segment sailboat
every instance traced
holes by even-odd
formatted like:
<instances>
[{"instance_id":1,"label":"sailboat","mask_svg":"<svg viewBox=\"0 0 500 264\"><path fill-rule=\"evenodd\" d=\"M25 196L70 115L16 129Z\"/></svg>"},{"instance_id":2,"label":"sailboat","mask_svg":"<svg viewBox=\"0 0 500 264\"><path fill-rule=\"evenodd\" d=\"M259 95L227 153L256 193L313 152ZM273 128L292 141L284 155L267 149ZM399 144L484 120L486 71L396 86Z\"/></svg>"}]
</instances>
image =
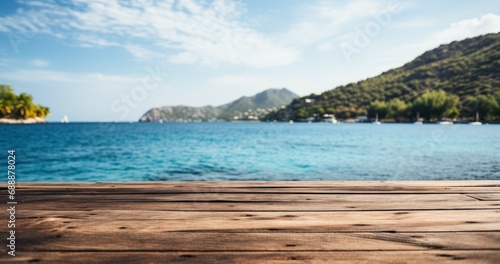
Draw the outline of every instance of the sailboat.
<instances>
[{"instance_id":1,"label":"sailboat","mask_svg":"<svg viewBox=\"0 0 500 264\"><path fill-rule=\"evenodd\" d=\"M64 115L62 119L61 118L61 123L69 123L69 120L67 115Z\"/></svg>"},{"instance_id":2,"label":"sailboat","mask_svg":"<svg viewBox=\"0 0 500 264\"><path fill-rule=\"evenodd\" d=\"M372 123L376 125L381 125L381 122L378 121L378 113L376 113L376 117L375 122Z\"/></svg>"},{"instance_id":3,"label":"sailboat","mask_svg":"<svg viewBox=\"0 0 500 264\"><path fill-rule=\"evenodd\" d=\"M476 115L476 120L475 122L471 122L470 125L482 125L481 121L480 123L479 120L479 114L477 110Z\"/></svg>"},{"instance_id":4,"label":"sailboat","mask_svg":"<svg viewBox=\"0 0 500 264\"><path fill-rule=\"evenodd\" d=\"M413 123L417 125L421 125L424 124L420 121L419 112L417 112L417 117L416 119L417 121Z\"/></svg>"}]
</instances>

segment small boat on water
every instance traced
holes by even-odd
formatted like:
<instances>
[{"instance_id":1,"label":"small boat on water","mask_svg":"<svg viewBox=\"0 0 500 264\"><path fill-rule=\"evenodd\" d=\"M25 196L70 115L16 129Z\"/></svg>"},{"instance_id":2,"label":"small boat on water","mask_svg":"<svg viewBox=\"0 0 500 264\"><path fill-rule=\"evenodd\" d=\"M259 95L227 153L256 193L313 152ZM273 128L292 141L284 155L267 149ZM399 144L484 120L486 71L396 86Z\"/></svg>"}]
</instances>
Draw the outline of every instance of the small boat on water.
<instances>
[{"instance_id":1,"label":"small boat on water","mask_svg":"<svg viewBox=\"0 0 500 264\"><path fill-rule=\"evenodd\" d=\"M453 125L453 122L449 121L440 121L438 122L437 123L437 124L442 125Z\"/></svg>"},{"instance_id":2,"label":"small boat on water","mask_svg":"<svg viewBox=\"0 0 500 264\"><path fill-rule=\"evenodd\" d=\"M475 122L471 122L470 125L477 125L475 126L479 125L482 125L481 121L480 123L479 120L479 114L477 110L476 115L476 120Z\"/></svg>"},{"instance_id":3,"label":"small boat on water","mask_svg":"<svg viewBox=\"0 0 500 264\"><path fill-rule=\"evenodd\" d=\"M417 117L416 119L417 121L413 123L417 125L421 125L424 123L420 121L419 112L417 112Z\"/></svg>"},{"instance_id":4,"label":"small boat on water","mask_svg":"<svg viewBox=\"0 0 500 264\"><path fill-rule=\"evenodd\" d=\"M336 117L331 117L333 118L328 118L324 119L324 122L328 123L337 124L338 124L338 121L334 118Z\"/></svg>"},{"instance_id":5,"label":"small boat on water","mask_svg":"<svg viewBox=\"0 0 500 264\"><path fill-rule=\"evenodd\" d=\"M293 124L294 122L295 121L291 120L290 119L289 124Z\"/></svg>"},{"instance_id":6,"label":"small boat on water","mask_svg":"<svg viewBox=\"0 0 500 264\"><path fill-rule=\"evenodd\" d=\"M378 112L376 115L376 118L374 122L372 123L376 125L381 125L381 122L378 121Z\"/></svg>"},{"instance_id":7,"label":"small boat on water","mask_svg":"<svg viewBox=\"0 0 500 264\"><path fill-rule=\"evenodd\" d=\"M69 123L69 119L67 115L64 115L62 119L61 118L61 123Z\"/></svg>"},{"instance_id":8,"label":"small boat on water","mask_svg":"<svg viewBox=\"0 0 500 264\"><path fill-rule=\"evenodd\" d=\"M339 123L335 117L334 114L324 114L323 117L323 122L328 123L337 124Z\"/></svg>"}]
</instances>

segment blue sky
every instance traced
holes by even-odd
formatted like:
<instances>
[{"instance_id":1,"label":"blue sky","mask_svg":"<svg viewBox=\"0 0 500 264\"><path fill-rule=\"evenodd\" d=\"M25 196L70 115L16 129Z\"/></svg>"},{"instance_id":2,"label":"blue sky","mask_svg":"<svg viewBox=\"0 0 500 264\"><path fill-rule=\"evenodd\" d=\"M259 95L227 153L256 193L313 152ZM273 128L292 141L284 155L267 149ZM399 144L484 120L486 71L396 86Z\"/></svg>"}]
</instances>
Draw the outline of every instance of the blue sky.
<instances>
[{"instance_id":1,"label":"blue sky","mask_svg":"<svg viewBox=\"0 0 500 264\"><path fill-rule=\"evenodd\" d=\"M62 0L42 1L27 0L13 1L0 2L0 83L12 84L17 92L27 92L33 95L36 102L51 107L52 114L47 119L55 122L67 114L71 121L136 121L148 108L166 105L183 105L198 106L223 104L245 95L252 95L265 89L286 87L300 95L323 92L337 86L371 77L410 61L427 50L452 41L500 31L500 4L496 1L409 0L371 1L354 0L348 1L324 0L208 1L186 0L146 1L81 0L69 1Z\"/></svg>"}]
</instances>

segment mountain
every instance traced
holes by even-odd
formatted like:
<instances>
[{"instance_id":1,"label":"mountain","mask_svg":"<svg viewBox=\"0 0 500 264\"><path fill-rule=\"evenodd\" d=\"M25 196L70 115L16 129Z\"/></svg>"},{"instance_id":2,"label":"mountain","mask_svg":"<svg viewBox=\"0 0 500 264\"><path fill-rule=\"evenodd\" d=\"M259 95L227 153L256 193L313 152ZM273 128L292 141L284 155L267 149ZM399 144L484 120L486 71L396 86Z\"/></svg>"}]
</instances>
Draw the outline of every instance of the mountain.
<instances>
[{"instance_id":1,"label":"mountain","mask_svg":"<svg viewBox=\"0 0 500 264\"><path fill-rule=\"evenodd\" d=\"M151 109L144 114L139 120L141 122L153 122L164 121L168 122L175 121L210 121L223 120L227 121L234 120L257 120L275 110L291 103L293 99L298 98L298 95L285 88L281 89L269 89L259 93L254 96L248 97L244 96L230 103L216 107L212 106L197 107L181 106L167 106Z\"/></svg>"},{"instance_id":2,"label":"mountain","mask_svg":"<svg viewBox=\"0 0 500 264\"><path fill-rule=\"evenodd\" d=\"M500 33L495 33L453 42L426 52L412 61L399 68L393 69L383 73L378 76L332 89L321 94L314 94L293 100L293 102L285 108L271 113L265 118L269 120L304 120L310 116L325 114L334 114L338 117L345 119L367 114L370 104L376 101L387 102L393 99L399 99L409 105L418 97L428 90L442 90L449 94L459 96L458 111L464 109L464 102L470 97L480 95L490 95L500 90Z\"/></svg>"},{"instance_id":3,"label":"mountain","mask_svg":"<svg viewBox=\"0 0 500 264\"><path fill-rule=\"evenodd\" d=\"M278 108L287 105L291 103L293 99L298 98L299 96L285 88L281 89L269 89L259 93L254 96L248 97L244 96L228 104L224 105L220 107L224 111L218 117L225 120L230 120L237 116L244 119L244 115L241 115L250 110L256 110L261 109L259 116L261 116L266 111L268 112L276 109L272 108Z\"/></svg>"},{"instance_id":4,"label":"mountain","mask_svg":"<svg viewBox=\"0 0 500 264\"><path fill-rule=\"evenodd\" d=\"M200 107L178 106L165 106L163 107L150 109L140 118L139 122L153 122L164 121L171 122L169 121L200 120L206 121L209 120L216 120L222 112L221 108L210 106Z\"/></svg>"}]
</instances>

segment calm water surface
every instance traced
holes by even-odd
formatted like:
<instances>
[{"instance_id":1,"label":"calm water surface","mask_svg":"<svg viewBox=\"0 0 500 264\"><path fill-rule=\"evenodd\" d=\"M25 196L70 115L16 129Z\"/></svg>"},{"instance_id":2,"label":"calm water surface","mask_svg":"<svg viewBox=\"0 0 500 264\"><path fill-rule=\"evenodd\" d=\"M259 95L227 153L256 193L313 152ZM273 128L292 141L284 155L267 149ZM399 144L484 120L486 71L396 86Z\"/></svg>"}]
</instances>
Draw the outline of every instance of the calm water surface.
<instances>
[{"instance_id":1,"label":"calm water surface","mask_svg":"<svg viewBox=\"0 0 500 264\"><path fill-rule=\"evenodd\" d=\"M125 123L106 124L92 123L71 123L66 124L18 125L0 125L1 167L6 171L8 149L15 149L17 161L16 173L18 181L183 181L258 180L463 180L500 179L500 125L479 126L461 125L448 126L401 124L383 124L379 126L368 124L324 124L244 123Z\"/></svg>"}]
</instances>

